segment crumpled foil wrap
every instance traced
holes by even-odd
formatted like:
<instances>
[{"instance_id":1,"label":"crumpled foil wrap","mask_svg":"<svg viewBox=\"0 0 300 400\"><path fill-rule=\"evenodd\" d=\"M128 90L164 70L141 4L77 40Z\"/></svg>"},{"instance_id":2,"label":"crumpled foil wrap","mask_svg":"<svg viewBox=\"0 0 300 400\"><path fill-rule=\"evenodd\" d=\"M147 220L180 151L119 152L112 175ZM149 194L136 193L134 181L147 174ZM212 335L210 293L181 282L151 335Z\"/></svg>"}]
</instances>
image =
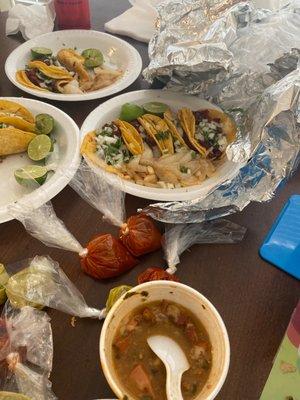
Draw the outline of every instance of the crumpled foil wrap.
<instances>
[{"instance_id":1,"label":"crumpled foil wrap","mask_svg":"<svg viewBox=\"0 0 300 400\"><path fill-rule=\"evenodd\" d=\"M149 48L150 64L143 74L150 83L157 79L165 83L167 89L197 95L218 105L233 116L238 126L237 140L227 148L227 158L242 165L238 173L232 180L223 183L203 198L180 202L168 202L151 204L143 210L154 218L169 223L199 222L231 214L244 208L252 201L264 202L271 199L280 183L291 175L299 164L300 139L300 0L294 0L278 10L275 5L270 9L260 8L252 2L239 2L235 0L220 1L216 0L172 0L161 4L158 8L157 32L150 42Z\"/></svg>"}]
</instances>

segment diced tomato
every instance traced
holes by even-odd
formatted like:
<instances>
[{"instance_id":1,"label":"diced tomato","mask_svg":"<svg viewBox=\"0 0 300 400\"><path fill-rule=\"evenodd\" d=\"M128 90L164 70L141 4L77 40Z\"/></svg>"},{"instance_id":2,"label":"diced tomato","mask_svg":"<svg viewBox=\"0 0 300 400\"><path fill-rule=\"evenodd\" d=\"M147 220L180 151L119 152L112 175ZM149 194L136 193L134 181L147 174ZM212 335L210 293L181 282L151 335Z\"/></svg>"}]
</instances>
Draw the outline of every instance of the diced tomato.
<instances>
[{"instance_id":1,"label":"diced tomato","mask_svg":"<svg viewBox=\"0 0 300 400\"><path fill-rule=\"evenodd\" d=\"M130 344L130 337L128 336L124 338L122 338L122 337L118 339L114 342L114 346L122 353L126 352Z\"/></svg>"},{"instance_id":2,"label":"diced tomato","mask_svg":"<svg viewBox=\"0 0 300 400\"><path fill-rule=\"evenodd\" d=\"M129 376L130 378L141 392L149 394L154 398L154 394L152 386L150 377L148 376L147 372L142 364L138 364L131 372Z\"/></svg>"}]
</instances>

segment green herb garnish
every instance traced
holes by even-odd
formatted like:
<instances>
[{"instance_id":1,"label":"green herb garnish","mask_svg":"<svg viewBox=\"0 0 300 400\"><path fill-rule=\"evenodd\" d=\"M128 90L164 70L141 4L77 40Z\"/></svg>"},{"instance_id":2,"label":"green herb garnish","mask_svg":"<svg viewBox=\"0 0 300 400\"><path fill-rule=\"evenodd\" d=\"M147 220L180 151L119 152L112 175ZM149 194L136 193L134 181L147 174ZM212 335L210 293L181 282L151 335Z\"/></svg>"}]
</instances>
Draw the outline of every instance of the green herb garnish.
<instances>
[{"instance_id":1,"label":"green herb garnish","mask_svg":"<svg viewBox=\"0 0 300 400\"><path fill-rule=\"evenodd\" d=\"M161 131L157 133L156 132L155 136L157 140L164 140L169 138L169 132L167 131Z\"/></svg>"},{"instance_id":2,"label":"green herb garnish","mask_svg":"<svg viewBox=\"0 0 300 400\"><path fill-rule=\"evenodd\" d=\"M180 171L183 173L187 173L188 172L188 168L185 166L181 165L180 167Z\"/></svg>"}]
</instances>

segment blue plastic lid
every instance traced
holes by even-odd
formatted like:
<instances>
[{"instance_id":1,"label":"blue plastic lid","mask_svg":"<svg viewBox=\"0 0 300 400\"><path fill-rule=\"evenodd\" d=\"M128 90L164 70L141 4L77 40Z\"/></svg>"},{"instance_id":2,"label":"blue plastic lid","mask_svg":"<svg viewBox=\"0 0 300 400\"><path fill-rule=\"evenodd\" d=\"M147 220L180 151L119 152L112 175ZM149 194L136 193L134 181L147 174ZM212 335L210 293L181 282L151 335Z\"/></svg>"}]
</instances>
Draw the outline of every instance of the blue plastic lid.
<instances>
[{"instance_id":1,"label":"blue plastic lid","mask_svg":"<svg viewBox=\"0 0 300 400\"><path fill-rule=\"evenodd\" d=\"M300 195L292 195L285 205L279 216L273 225L264 242L260 249L260 254L262 258L290 274L300 280Z\"/></svg>"}]
</instances>

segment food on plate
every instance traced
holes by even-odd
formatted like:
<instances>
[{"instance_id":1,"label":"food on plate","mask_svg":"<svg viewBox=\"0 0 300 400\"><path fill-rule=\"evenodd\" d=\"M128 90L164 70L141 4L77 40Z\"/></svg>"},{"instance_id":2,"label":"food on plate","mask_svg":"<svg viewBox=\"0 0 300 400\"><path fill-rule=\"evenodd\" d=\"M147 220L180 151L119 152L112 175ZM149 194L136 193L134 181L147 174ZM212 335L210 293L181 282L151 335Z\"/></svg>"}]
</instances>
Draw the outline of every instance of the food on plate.
<instances>
[{"instance_id":1,"label":"food on plate","mask_svg":"<svg viewBox=\"0 0 300 400\"><path fill-rule=\"evenodd\" d=\"M145 186L171 189L191 186L200 184L206 179L211 177L224 160L227 146L235 139L237 128L232 119L222 111L211 108L202 109L195 111L185 108L174 111L167 104L155 102L149 102L144 104L125 103L121 108L119 117L112 121L106 123L101 127L85 135L81 148L81 154L94 165L117 175L126 180Z\"/></svg>"},{"instance_id":2,"label":"food on plate","mask_svg":"<svg viewBox=\"0 0 300 400\"><path fill-rule=\"evenodd\" d=\"M28 165L23 167L16 170L15 169L14 175L17 182L21 185L33 189L37 187L37 185L42 185L46 180L48 175L48 171L47 167L38 165Z\"/></svg>"},{"instance_id":3,"label":"food on plate","mask_svg":"<svg viewBox=\"0 0 300 400\"><path fill-rule=\"evenodd\" d=\"M185 133L190 144L197 151L204 156L213 159L218 159L224 156L227 145L235 140L237 128L235 124L228 115L221 111L213 109L200 110L195 112L187 108L184 108L179 111L178 116Z\"/></svg>"},{"instance_id":4,"label":"food on plate","mask_svg":"<svg viewBox=\"0 0 300 400\"><path fill-rule=\"evenodd\" d=\"M161 234L154 222L151 218L144 214L137 214L129 217L126 223L122 225L119 234L120 239L124 245L130 252L132 254L137 257L157 250L161 248Z\"/></svg>"},{"instance_id":5,"label":"food on plate","mask_svg":"<svg viewBox=\"0 0 300 400\"><path fill-rule=\"evenodd\" d=\"M118 299L125 293L131 289L132 289L132 286L125 285L121 285L110 290L108 298L106 302L106 312L110 312L109 311Z\"/></svg>"},{"instance_id":6,"label":"food on plate","mask_svg":"<svg viewBox=\"0 0 300 400\"><path fill-rule=\"evenodd\" d=\"M160 280L165 280L179 282L179 280L176 275L168 273L168 272L161 268L157 267L149 267L138 276L138 284L140 284L151 281Z\"/></svg>"},{"instance_id":7,"label":"food on plate","mask_svg":"<svg viewBox=\"0 0 300 400\"><path fill-rule=\"evenodd\" d=\"M120 70L106 65L106 61L101 51L93 48L86 49L81 52L75 49L67 48L62 48L54 56L51 49L40 47L35 47L31 49L31 58L25 68L16 72L16 80L21 84L29 88L41 91L68 94L80 94L97 90L108 86L112 84L122 76L123 72Z\"/></svg>"},{"instance_id":8,"label":"food on plate","mask_svg":"<svg viewBox=\"0 0 300 400\"><path fill-rule=\"evenodd\" d=\"M190 365L189 369L183 374L181 387L184 400L192 400L199 394L207 381L211 370L212 358L211 346L207 332L201 323L193 314L183 307L175 303L164 300L156 302L150 302L136 309L122 320L113 339L113 358L115 371L122 385L130 395L131 400L166 400L166 372L163 363L152 351L147 343L147 337L154 335L165 335L176 341L185 353Z\"/></svg>"},{"instance_id":9,"label":"food on plate","mask_svg":"<svg viewBox=\"0 0 300 400\"><path fill-rule=\"evenodd\" d=\"M32 113L24 107L18 103L12 101L6 100L1 100L0 98L0 116L9 116L14 115L12 116L20 117L24 120L29 122L30 123L34 123L34 117Z\"/></svg>"},{"instance_id":10,"label":"food on plate","mask_svg":"<svg viewBox=\"0 0 300 400\"><path fill-rule=\"evenodd\" d=\"M12 154L22 153L26 151L31 140L35 138L36 134L32 132L26 132L15 128L9 125L2 123L0 126L0 156L6 156Z\"/></svg>"},{"instance_id":11,"label":"food on plate","mask_svg":"<svg viewBox=\"0 0 300 400\"><path fill-rule=\"evenodd\" d=\"M0 100L0 156L5 157L11 155L27 152L28 157L33 161L38 162L45 162L46 158L54 151L54 139L51 134L53 133L55 126L55 122L52 116L47 114L39 114L35 116L28 110L16 102L5 100ZM20 184L27 187L33 188L44 183L46 180L50 170L44 165L39 165L35 164L25 166L16 170L14 174L16 181Z\"/></svg>"},{"instance_id":12,"label":"food on plate","mask_svg":"<svg viewBox=\"0 0 300 400\"><path fill-rule=\"evenodd\" d=\"M127 249L122 243L121 241L110 234L100 234L90 241L87 245L87 254L82 256L81 257L81 264L84 271L91 276L98 279L105 279L117 276L123 273L137 265L138 261Z\"/></svg>"}]
</instances>

